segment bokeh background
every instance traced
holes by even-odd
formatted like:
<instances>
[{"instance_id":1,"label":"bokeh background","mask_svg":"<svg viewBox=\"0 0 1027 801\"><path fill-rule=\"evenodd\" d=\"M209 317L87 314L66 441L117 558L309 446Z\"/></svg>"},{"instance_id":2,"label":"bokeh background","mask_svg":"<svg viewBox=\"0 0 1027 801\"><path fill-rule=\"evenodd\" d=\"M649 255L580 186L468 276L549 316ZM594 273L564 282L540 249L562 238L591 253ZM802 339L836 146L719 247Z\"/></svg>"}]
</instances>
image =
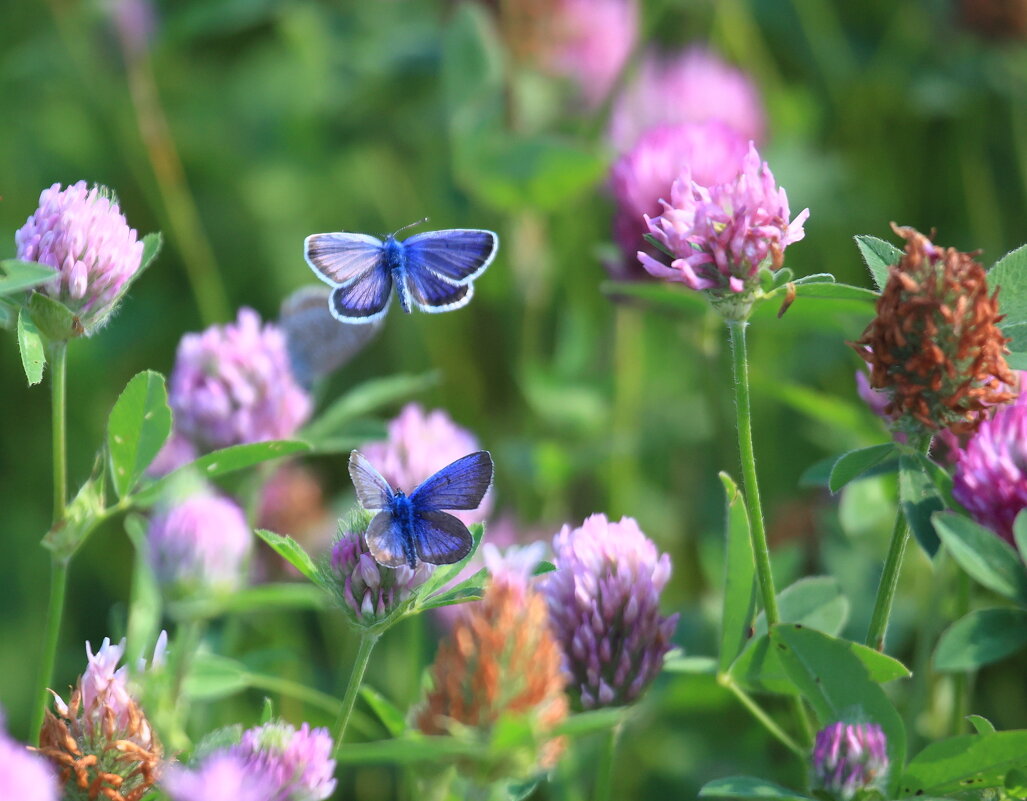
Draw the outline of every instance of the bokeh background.
<instances>
[{"instance_id":1,"label":"bokeh background","mask_svg":"<svg viewBox=\"0 0 1027 801\"><path fill-rule=\"evenodd\" d=\"M164 232L165 248L109 328L72 348L69 377L71 485L87 477L109 408L128 379L142 368L170 371L179 337L251 307L273 319L284 296L313 278L302 257L302 239L309 233L342 229L383 234L427 215L433 227L480 227L498 230L503 248L465 310L439 316L391 314L382 335L319 389L322 404L367 378L437 370L441 379L417 400L446 411L493 452L497 465L496 509L527 539L545 537L595 511L633 515L675 562L665 607L682 612L676 640L690 654L713 653L724 507L717 470L737 471L724 336L719 321L699 306L687 314L620 300L604 286L618 254L608 171L623 151L608 134L608 120L649 54L703 46L743 72L756 89L765 122L760 148L796 211L810 207L806 239L788 250L788 265L798 274L829 271L849 283L870 284L851 237L863 232L890 239L889 220L937 232L937 242L982 251L986 265L1027 239L1027 4L994 0L834 3L824 0L648 0L637 5L637 35L600 29L597 61L561 66L559 36L597 23L584 4L560 0L315 2L311 0L50 0L6 3L0 28L0 257L14 256L14 232L34 209L41 188L82 179L115 187L131 226ZM779 586L807 573L837 575L852 605L848 634L862 637L894 509L894 486L888 479L861 480L833 499L807 470L833 452L883 441L887 433L855 395L857 359L844 342L858 337L871 309L854 303L798 303L780 321L763 314L751 329L757 450ZM26 388L13 335L0 340L0 489L4 558L0 560L0 697L13 732L23 738L45 607L48 558L37 542L50 523L49 399L46 387ZM706 780L736 772L798 782L782 752L711 677L664 675L649 694L623 743L616 782L621 797L690 797ZM243 617L230 632L238 656L331 693L344 678L356 641L330 614L285 612ZM122 633L133 551L117 521L94 535L74 566L57 673L58 687L69 685L83 666L82 642ZM919 551L907 561L890 647L919 673L913 691L902 695L914 740L944 731L951 687L926 670L930 637L950 620L950 600L933 592L933 571ZM379 646L369 682L403 707L414 701L438 631L432 623L410 623ZM1003 728L1023 726L1023 656L981 672L971 707ZM551 798L586 798L597 744L585 740L546 790ZM339 798L385 798L399 791L404 779L387 768L348 769ZM197 727L258 718L262 693L251 690L210 705ZM349 504L344 456L308 459L340 510ZM276 698L284 714L321 723L319 711ZM600 87L605 55L619 47L627 55ZM356 736L383 737L370 718ZM675 102L650 86L655 105Z\"/></svg>"}]
</instances>

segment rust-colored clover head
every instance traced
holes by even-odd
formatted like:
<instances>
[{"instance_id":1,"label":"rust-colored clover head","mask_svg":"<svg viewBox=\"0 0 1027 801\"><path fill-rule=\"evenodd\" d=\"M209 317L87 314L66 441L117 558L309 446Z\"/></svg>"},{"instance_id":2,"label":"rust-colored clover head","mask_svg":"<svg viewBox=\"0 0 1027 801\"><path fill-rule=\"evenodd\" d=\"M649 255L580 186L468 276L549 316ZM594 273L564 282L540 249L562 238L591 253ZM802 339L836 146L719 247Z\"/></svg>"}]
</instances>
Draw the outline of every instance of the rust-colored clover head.
<instances>
[{"instance_id":1,"label":"rust-colored clover head","mask_svg":"<svg viewBox=\"0 0 1027 801\"><path fill-rule=\"evenodd\" d=\"M989 294L985 271L972 254L934 245L929 238L913 229L892 225L896 233L906 240L905 252L899 263L890 268L889 279L876 305L876 316L853 347L870 366L872 388L885 390L889 397L884 413L895 416L897 427L918 435L946 428L957 434L972 432L987 417L991 408L1016 398L1018 380L1005 361L1007 339L996 325L1001 320L996 293Z\"/></svg>"},{"instance_id":2,"label":"rust-colored clover head","mask_svg":"<svg viewBox=\"0 0 1027 801\"><path fill-rule=\"evenodd\" d=\"M507 753L491 765L460 765L461 770L485 781L524 777L555 765L563 748L563 740L549 733L566 717L568 710L559 646L551 633L545 599L529 585L528 578L513 571L496 571L481 601L469 604L448 637L440 645L432 672L433 685L417 715L417 727L426 734L439 735L470 731L487 740L495 726L512 718L529 718L535 737L535 748L521 748Z\"/></svg>"},{"instance_id":3,"label":"rust-colored clover head","mask_svg":"<svg viewBox=\"0 0 1027 801\"><path fill-rule=\"evenodd\" d=\"M48 758L58 770L66 801L138 801L150 791L161 772L163 748L140 706L127 690L127 677L125 668L114 670L124 651L124 642L115 646L107 640L95 655L89 650L89 665L66 703L55 695L55 712L48 711L40 735L39 753ZM163 639L155 656L155 663L162 658Z\"/></svg>"}]
</instances>

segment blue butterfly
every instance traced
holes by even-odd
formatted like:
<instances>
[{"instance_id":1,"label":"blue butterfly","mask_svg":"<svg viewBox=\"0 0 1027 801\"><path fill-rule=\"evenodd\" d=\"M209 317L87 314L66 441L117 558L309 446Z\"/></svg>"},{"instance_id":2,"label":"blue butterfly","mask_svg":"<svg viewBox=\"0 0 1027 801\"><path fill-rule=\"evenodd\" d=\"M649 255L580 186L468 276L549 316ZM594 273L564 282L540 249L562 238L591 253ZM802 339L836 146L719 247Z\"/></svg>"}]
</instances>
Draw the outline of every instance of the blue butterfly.
<instances>
[{"instance_id":1,"label":"blue butterfly","mask_svg":"<svg viewBox=\"0 0 1027 801\"><path fill-rule=\"evenodd\" d=\"M381 565L395 568L407 563L413 570L419 560L436 565L457 563L470 553L473 542L471 534L461 521L443 510L472 510L478 507L492 483L494 468L491 456L487 451L479 451L463 457L446 466L420 484L407 497L402 491L394 490L362 454L353 450L349 462L349 471L359 502L366 510L378 512L371 521L365 534L365 541L374 559Z\"/></svg>"},{"instance_id":2,"label":"blue butterfly","mask_svg":"<svg viewBox=\"0 0 1027 801\"><path fill-rule=\"evenodd\" d=\"M449 229L418 234L401 241L394 238L402 228L382 241L371 235L339 232L309 235L304 242L304 257L318 278L333 287L329 301L329 309L335 318L343 323L362 324L379 320L387 313L394 282L403 312L410 313L412 303L424 312L434 313L453 310L468 304L473 294L472 282L492 263L498 249L498 235L491 231L474 229Z\"/></svg>"}]
</instances>

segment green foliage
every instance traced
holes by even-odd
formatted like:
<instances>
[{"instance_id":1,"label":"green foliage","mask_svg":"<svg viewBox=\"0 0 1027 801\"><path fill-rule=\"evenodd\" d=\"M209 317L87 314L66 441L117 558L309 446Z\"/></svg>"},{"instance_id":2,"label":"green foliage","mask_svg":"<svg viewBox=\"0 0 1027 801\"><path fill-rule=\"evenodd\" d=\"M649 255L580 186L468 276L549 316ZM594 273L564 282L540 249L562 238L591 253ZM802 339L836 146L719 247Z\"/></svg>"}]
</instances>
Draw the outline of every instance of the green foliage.
<instances>
[{"instance_id":1,"label":"green foliage","mask_svg":"<svg viewBox=\"0 0 1027 801\"><path fill-rule=\"evenodd\" d=\"M15 259L0 260L0 297L6 297L17 296L21 293L44 284L57 276L56 272L51 266Z\"/></svg>"},{"instance_id":2,"label":"green foliage","mask_svg":"<svg viewBox=\"0 0 1027 801\"><path fill-rule=\"evenodd\" d=\"M865 263L878 290L883 291L889 277L889 267L897 265L904 252L891 244L876 237L865 235L858 235L854 238Z\"/></svg>"},{"instance_id":3,"label":"green foliage","mask_svg":"<svg viewBox=\"0 0 1027 801\"><path fill-rule=\"evenodd\" d=\"M146 371L136 375L127 385L115 404L109 416L107 438L111 481L118 497L123 498L130 493L167 440L172 428L172 414L168 402L164 377L153 371Z\"/></svg>"},{"instance_id":4,"label":"green foliage","mask_svg":"<svg viewBox=\"0 0 1027 801\"><path fill-rule=\"evenodd\" d=\"M896 454L896 449L893 442L859 449L842 454L834 463L828 481L828 487L833 492L837 492L848 483L860 477L894 458Z\"/></svg>"},{"instance_id":5,"label":"green foliage","mask_svg":"<svg viewBox=\"0 0 1027 801\"><path fill-rule=\"evenodd\" d=\"M942 635L935 650L933 659L935 668L940 671L961 671L974 670L1003 658L1027 645L1027 610L1007 608L977 610L968 614L950 626Z\"/></svg>"},{"instance_id":6,"label":"green foliage","mask_svg":"<svg viewBox=\"0 0 1027 801\"><path fill-rule=\"evenodd\" d=\"M265 542L280 556L299 571L308 580L319 586L323 586L323 580L315 564L307 552L291 536L283 536L273 532L257 528L256 534Z\"/></svg>"},{"instance_id":7,"label":"green foliage","mask_svg":"<svg viewBox=\"0 0 1027 801\"><path fill-rule=\"evenodd\" d=\"M756 602L755 563L751 541L748 515L741 492L733 480L724 472L720 476L726 498L726 549L724 594L720 644L719 671L726 671L744 647L749 637L755 614Z\"/></svg>"},{"instance_id":8,"label":"green foliage","mask_svg":"<svg viewBox=\"0 0 1027 801\"><path fill-rule=\"evenodd\" d=\"M1004 731L991 733L959 736L931 743L911 759L897 784L898 798L948 795L1004 786L1006 775L1012 770L1022 770L1027 764L1027 731Z\"/></svg>"},{"instance_id":9,"label":"green foliage","mask_svg":"<svg viewBox=\"0 0 1027 801\"><path fill-rule=\"evenodd\" d=\"M709 782L702 787L699 793L700 798L762 799L769 801L810 801L810 797L802 795L767 780L746 776L734 776Z\"/></svg>"},{"instance_id":10,"label":"green foliage","mask_svg":"<svg viewBox=\"0 0 1027 801\"><path fill-rule=\"evenodd\" d=\"M1001 595L1022 605L1027 605L1027 576L1022 559L1014 549L998 536L967 518L950 512L938 512L932 518L942 541L953 557L968 574L982 585Z\"/></svg>"},{"instance_id":11,"label":"green foliage","mask_svg":"<svg viewBox=\"0 0 1027 801\"><path fill-rule=\"evenodd\" d=\"M901 506L907 522L917 541L929 556L935 556L940 543L933 522L933 515L946 508L946 504L933 481L924 468L925 459L917 455L913 455L904 452L900 457L899 466L899 494Z\"/></svg>"},{"instance_id":12,"label":"green foliage","mask_svg":"<svg viewBox=\"0 0 1027 801\"><path fill-rule=\"evenodd\" d=\"M18 342L23 368L29 385L33 386L41 382L46 361L44 343L36 326L26 309L22 308L18 313L17 332Z\"/></svg>"}]
</instances>

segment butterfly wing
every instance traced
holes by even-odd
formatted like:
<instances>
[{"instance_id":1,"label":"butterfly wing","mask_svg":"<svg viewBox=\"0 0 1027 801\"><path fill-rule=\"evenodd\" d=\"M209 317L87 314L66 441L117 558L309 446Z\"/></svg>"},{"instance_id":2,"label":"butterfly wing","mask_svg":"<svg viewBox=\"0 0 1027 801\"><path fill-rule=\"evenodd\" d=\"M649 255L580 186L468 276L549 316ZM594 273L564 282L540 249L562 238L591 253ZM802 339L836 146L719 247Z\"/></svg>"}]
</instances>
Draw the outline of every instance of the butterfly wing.
<instances>
[{"instance_id":1,"label":"butterfly wing","mask_svg":"<svg viewBox=\"0 0 1027 801\"><path fill-rule=\"evenodd\" d=\"M351 280L348 284L334 288L329 299L329 310L334 318L341 322L351 324L366 324L376 322L384 317L387 312L390 301L393 282L390 272L380 262L366 273Z\"/></svg>"},{"instance_id":2,"label":"butterfly wing","mask_svg":"<svg viewBox=\"0 0 1027 801\"><path fill-rule=\"evenodd\" d=\"M488 451L479 451L461 458L443 468L420 484L410 495L410 500L418 513L443 510L472 510L478 507L492 483L494 468L492 459Z\"/></svg>"},{"instance_id":3,"label":"butterfly wing","mask_svg":"<svg viewBox=\"0 0 1027 801\"><path fill-rule=\"evenodd\" d=\"M379 264L382 258L383 244L381 240L366 234L340 232L315 234L308 236L304 241L304 258L315 274L324 282L334 287L342 286L369 272Z\"/></svg>"},{"instance_id":4,"label":"butterfly wing","mask_svg":"<svg viewBox=\"0 0 1027 801\"><path fill-rule=\"evenodd\" d=\"M442 511L421 511L414 517L413 526L414 545L417 555L421 561L437 565L452 564L458 562L468 555L473 545L473 538L464 524L457 518Z\"/></svg>"},{"instance_id":5,"label":"butterfly wing","mask_svg":"<svg viewBox=\"0 0 1027 801\"><path fill-rule=\"evenodd\" d=\"M391 511L385 510L378 513L371 521L364 536L369 551L376 561L382 565L395 568L407 564L408 561L403 548L403 536L400 527L396 522Z\"/></svg>"},{"instance_id":6,"label":"butterfly wing","mask_svg":"<svg viewBox=\"0 0 1027 801\"><path fill-rule=\"evenodd\" d=\"M333 372L346 363L380 332L382 326L380 322L364 325L339 325L328 308L328 301L332 291L329 287L318 284L302 287L291 294L282 304L278 321L284 331L292 370L300 384L309 389L316 380Z\"/></svg>"},{"instance_id":7,"label":"butterfly wing","mask_svg":"<svg viewBox=\"0 0 1027 801\"><path fill-rule=\"evenodd\" d=\"M454 310L468 304L473 295L473 288L471 284L455 285L426 269L420 268L412 270L408 264L406 272L406 284L410 298L423 312L436 313Z\"/></svg>"},{"instance_id":8,"label":"butterfly wing","mask_svg":"<svg viewBox=\"0 0 1027 801\"><path fill-rule=\"evenodd\" d=\"M403 241L408 272L413 274L423 270L429 271L450 283L461 285L468 284L482 274L492 262L498 249L498 235L491 231L474 229L450 229L417 234Z\"/></svg>"},{"instance_id":9,"label":"butterfly wing","mask_svg":"<svg viewBox=\"0 0 1027 801\"><path fill-rule=\"evenodd\" d=\"M349 462L349 472L358 500L363 508L369 511L376 511L388 508L394 496L393 490L384 478L358 450L352 450Z\"/></svg>"}]
</instances>

